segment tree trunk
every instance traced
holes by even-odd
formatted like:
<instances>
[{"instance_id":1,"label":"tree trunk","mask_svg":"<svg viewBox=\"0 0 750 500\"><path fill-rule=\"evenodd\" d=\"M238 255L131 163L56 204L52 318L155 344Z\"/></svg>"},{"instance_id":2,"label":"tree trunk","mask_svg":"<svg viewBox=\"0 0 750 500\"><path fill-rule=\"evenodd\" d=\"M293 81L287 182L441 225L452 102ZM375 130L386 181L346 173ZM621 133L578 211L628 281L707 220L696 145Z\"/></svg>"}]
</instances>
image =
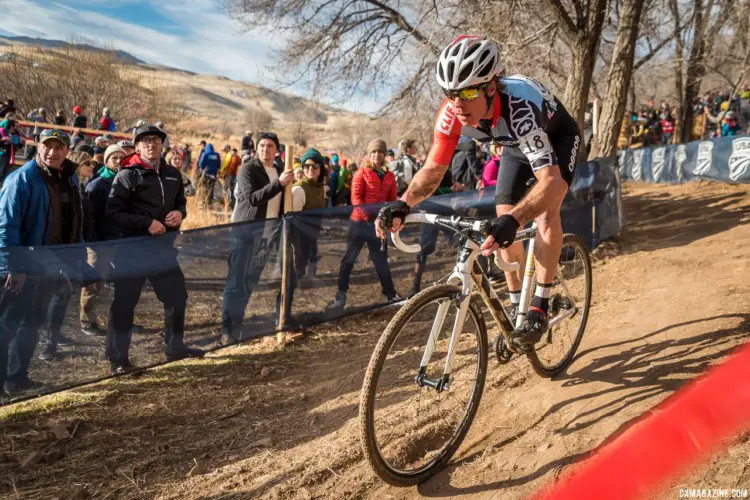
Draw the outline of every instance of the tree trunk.
<instances>
[{"instance_id":1,"label":"tree trunk","mask_svg":"<svg viewBox=\"0 0 750 500\"><path fill-rule=\"evenodd\" d=\"M693 124L692 102L700 95L702 80L706 73L705 61L713 52L713 46L720 30L724 25L733 11L731 7L731 2L724 2L719 5L718 14L712 25L710 21L711 15L714 10L715 4L714 0L708 0L704 7L703 0L695 0L694 36L687 67L682 117L683 121L683 128L681 132L681 139L685 142L689 139Z\"/></svg>"},{"instance_id":2,"label":"tree trunk","mask_svg":"<svg viewBox=\"0 0 750 500\"><path fill-rule=\"evenodd\" d=\"M644 0L624 0L620 7L620 16L614 48L608 76L608 83L598 127L598 134L594 139L590 155L591 158L615 156L617 143L623 119L632 75L636 41L639 33L640 18L643 10Z\"/></svg>"},{"instance_id":3,"label":"tree trunk","mask_svg":"<svg viewBox=\"0 0 750 500\"><path fill-rule=\"evenodd\" d=\"M673 137L679 139L682 143L682 131L684 128L682 121L686 104L684 98L685 94L683 84L683 61L685 48L680 27L681 25L681 18L678 4L678 0L669 0L669 7L673 17L674 24L673 33L674 31L675 49L674 66L673 66L675 78L675 94L677 97L677 107L675 128Z\"/></svg>"},{"instance_id":4,"label":"tree trunk","mask_svg":"<svg viewBox=\"0 0 750 500\"><path fill-rule=\"evenodd\" d=\"M586 27L579 31L578 35L569 44L572 54L571 72L567 80L565 93L563 98L566 109L577 122L580 130L583 131L585 114L601 33L606 12L607 0L595 0L587 15Z\"/></svg>"},{"instance_id":5,"label":"tree trunk","mask_svg":"<svg viewBox=\"0 0 750 500\"><path fill-rule=\"evenodd\" d=\"M694 36L687 65L686 72L685 90L683 102L683 107L680 119L682 126L680 138L680 142L689 142L693 121L692 104L700 92L700 87L705 71L703 64L705 46L704 42L705 26L706 21L703 10L703 0L695 0Z\"/></svg>"}]
</instances>

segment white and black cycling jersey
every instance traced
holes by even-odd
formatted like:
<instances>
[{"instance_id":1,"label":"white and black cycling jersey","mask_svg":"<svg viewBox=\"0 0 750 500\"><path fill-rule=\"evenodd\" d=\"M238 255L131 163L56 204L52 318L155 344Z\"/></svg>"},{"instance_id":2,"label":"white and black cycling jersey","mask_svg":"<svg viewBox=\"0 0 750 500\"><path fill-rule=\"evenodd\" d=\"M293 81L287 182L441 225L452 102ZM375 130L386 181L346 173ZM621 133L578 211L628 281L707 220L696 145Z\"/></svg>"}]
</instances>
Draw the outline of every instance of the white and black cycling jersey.
<instances>
[{"instance_id":1,"label":"white and black cycling jersey","mask_svg":"<svg viewBox=\"0 0 750 500\"><path fill-rule=\"evenodd\" d=\"M543 85L532 78L521 75L515 75L500 79L498 98L494 100L495 111L492 119L481 120L476 127L462 127L461 135L470 137L482 142L492 142L506 147L517 148L525 154L534 171L550 165L558 165L558 158L553 144L563 137L573 137L579 135L577 124L557 98Z\"/></svg>"}]
</instances>

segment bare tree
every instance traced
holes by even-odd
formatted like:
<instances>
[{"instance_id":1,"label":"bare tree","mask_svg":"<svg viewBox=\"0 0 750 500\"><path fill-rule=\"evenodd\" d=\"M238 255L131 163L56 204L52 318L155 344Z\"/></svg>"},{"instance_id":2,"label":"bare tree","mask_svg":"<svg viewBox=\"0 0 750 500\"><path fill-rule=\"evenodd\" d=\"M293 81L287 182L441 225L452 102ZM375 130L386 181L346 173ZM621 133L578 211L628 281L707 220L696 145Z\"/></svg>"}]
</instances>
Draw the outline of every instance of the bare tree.
<instances>
[{"instance_id":1,"label":"bare tree","mask_svg":"<svg viewBox=\"0 0 750 500\"><path fill-rule=\"evenodd\" d=\"M176 107L167 94L140 69L121 65L116 53L112 50L91 51L67 46L57 50L42 50L38 48L13 47L11 53L15 55L6 63L0 63L3 76L0 80L0 94L14 98L18 108L26 111L42 107L51 111L60 110L67 112L75 105L82 106L93 127L104 107L109 107L120 128L126 128L138 118L157 120L175 111Z\"/></svg>"},{"instance_id":2,"label":"bare tree","mask_svg":"<svg viewBox=\"0 0 750 500\"><path fill-rule=\"evenodd\" d=\"M402 78L397 70L402 64L418 62L426 52L437 54L441 40L422 31L423 27L431 27L437 18L436 8L419 1L363 0L223 0L230 14L247 27L268 29L269 25L288 35L288 42L282 51L280 72L285 75L285 84L304 82L310 85L315 95L332 97L341 104L359 92L382 92L393 76L397 80L409 80L411 75Z\"/></svg>"},{"instance_id":3,"label":"bare tree","mask_svg":"<svg viewBox=\"0 0 750 500\"><path fill-rule=\"evenodd\" d=\"M608 4L607 0L571 0L567 3L572 7L566 8L560 0L541 0L541 5L556 18L561 34L571 52L571 63L567 79L563 101L566 107L582 129L587 102L596 60L597 52Z\"/></svg>"},{"instance_id":4,"label":"bare tree","mask_svg":"<svg viewBox=\"0 0 750 500\"><path fill-rule=\"evenodd\" d=\"M262 131L271 131L274 125L274 120L272 115L267 111L261 108L250 108L245 112L244 119L247 127L255 133Z\"/></svg>"},{"instance_id":5,"label":"bare tree","mask_svg":"<svg viewBox=\"0 0 750 500\"><path fill-rule=\"evenodd\" d=\"M508 68L550 81L552 89L565 88L564 103L582 124L599 38L606 13L607 0L570 0L565 8L560 0L519 0L512 2L497 0L446 0L439 2L421 2L417 0L224 0L229 12L245 26L267 30L271 26L285 33L289 42L281 51L281 70L287 84L306 83L312 87L316 95L328 95L342 102L360 92L372 93L387 92L393 97L380 112L411 112L424 103L432 110L441 96L434 84L433 71L440 50L459 33L480 33L500 44ZM568 47L555 42L558 35L562 35Z\"/></svg>"},{"instance_id":6,"label":"bare tree","mask_svg":"<svg viewBox=\"0 0 750 500\"><path fill-rule=\"evenodd\" d=\"M706 61L711 57L715 43L721 30L725 26L731 15L733 0L695 0L689 7L692 11L693 26L689 54L687 58L687 63L683 68L685 76L681 100L683 104L680 116L681 127L679 139L683 142L689 141L693 120L692 103L700 95L701 85L707 71ZM680 54L680 59L684 58L684 54Z\"/></svg>"},{"instance_id":7,"label":"bare tree","mask_svg":"<svg viewBox=\"0 0 750 500\"><path fill-rule=\"evenodd\" d=\"M308 129L308 125L299 117L293 124L291 129L293 142L303 148L307 147L310 136Z\"/></svg>"},{"instance_id":8,"label":"bare tree","mask_svg":"<svg viewBox=\"0 0 750 500\"><path fill-rule=\"evenodd\" d=\"M598 130L591 149L590 158L614 156L627 101L627 93L629 88L641 18L644 4L644 0L623 0L620 5L616 39L611 60L609 65L608 84L598 125Z\"/></svg>"}]
</instances>

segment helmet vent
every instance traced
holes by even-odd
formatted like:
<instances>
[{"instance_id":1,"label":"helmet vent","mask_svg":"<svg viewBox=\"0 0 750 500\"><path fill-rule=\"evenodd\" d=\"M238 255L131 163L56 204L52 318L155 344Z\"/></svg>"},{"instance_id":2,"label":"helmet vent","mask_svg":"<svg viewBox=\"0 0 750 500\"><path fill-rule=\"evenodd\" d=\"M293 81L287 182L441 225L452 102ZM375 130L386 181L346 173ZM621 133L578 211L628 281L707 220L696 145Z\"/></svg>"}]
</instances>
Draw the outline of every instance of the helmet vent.
<instances>
[{"instance_id":1,"label":"helmet vent","mask_svg":"<svg viewBox=\"0 0 750 500\"><path fill-rule=\"evenodd\" d=\"M467 49L466 54L465 52L464 58L468 58L472 55L480 48L481 44L479 43L475 43Z\"/></svg>"},{"instance_id":2,"label":"helmet vent","mask_svg":"<svg viewBox=\"0 0 750 500\"><path fill-rule=\"evenodd\" d=\"M472 66L474 65L468 65L461 71L458 78L459 82L463 82L464 81L470 77L472 73Z\"/></svg>"}]
</instances>

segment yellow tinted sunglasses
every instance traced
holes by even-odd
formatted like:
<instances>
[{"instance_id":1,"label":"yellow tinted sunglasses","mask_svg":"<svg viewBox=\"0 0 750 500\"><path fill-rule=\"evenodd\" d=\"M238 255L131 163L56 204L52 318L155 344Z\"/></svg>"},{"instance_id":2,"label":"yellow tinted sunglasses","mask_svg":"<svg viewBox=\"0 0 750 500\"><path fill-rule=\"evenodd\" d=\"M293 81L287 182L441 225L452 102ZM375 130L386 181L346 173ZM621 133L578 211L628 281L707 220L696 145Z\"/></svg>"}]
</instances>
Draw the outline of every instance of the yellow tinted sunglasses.
<instances>
[{"instance_id":1,"label":"yellow tinted sunglasses","mask_svg":"<svg viewBox=\"0 0 750 500\"><path fill-rule=\"evenodd\" d=\"M472 101L479 97L481 90L487 87L486 83L485 85L474 87L465 88L460 90L455 91L451 90L443 89L444 93L449 99L453 100L457 97L463 101Z\"/></svg>"}]
</instances>

